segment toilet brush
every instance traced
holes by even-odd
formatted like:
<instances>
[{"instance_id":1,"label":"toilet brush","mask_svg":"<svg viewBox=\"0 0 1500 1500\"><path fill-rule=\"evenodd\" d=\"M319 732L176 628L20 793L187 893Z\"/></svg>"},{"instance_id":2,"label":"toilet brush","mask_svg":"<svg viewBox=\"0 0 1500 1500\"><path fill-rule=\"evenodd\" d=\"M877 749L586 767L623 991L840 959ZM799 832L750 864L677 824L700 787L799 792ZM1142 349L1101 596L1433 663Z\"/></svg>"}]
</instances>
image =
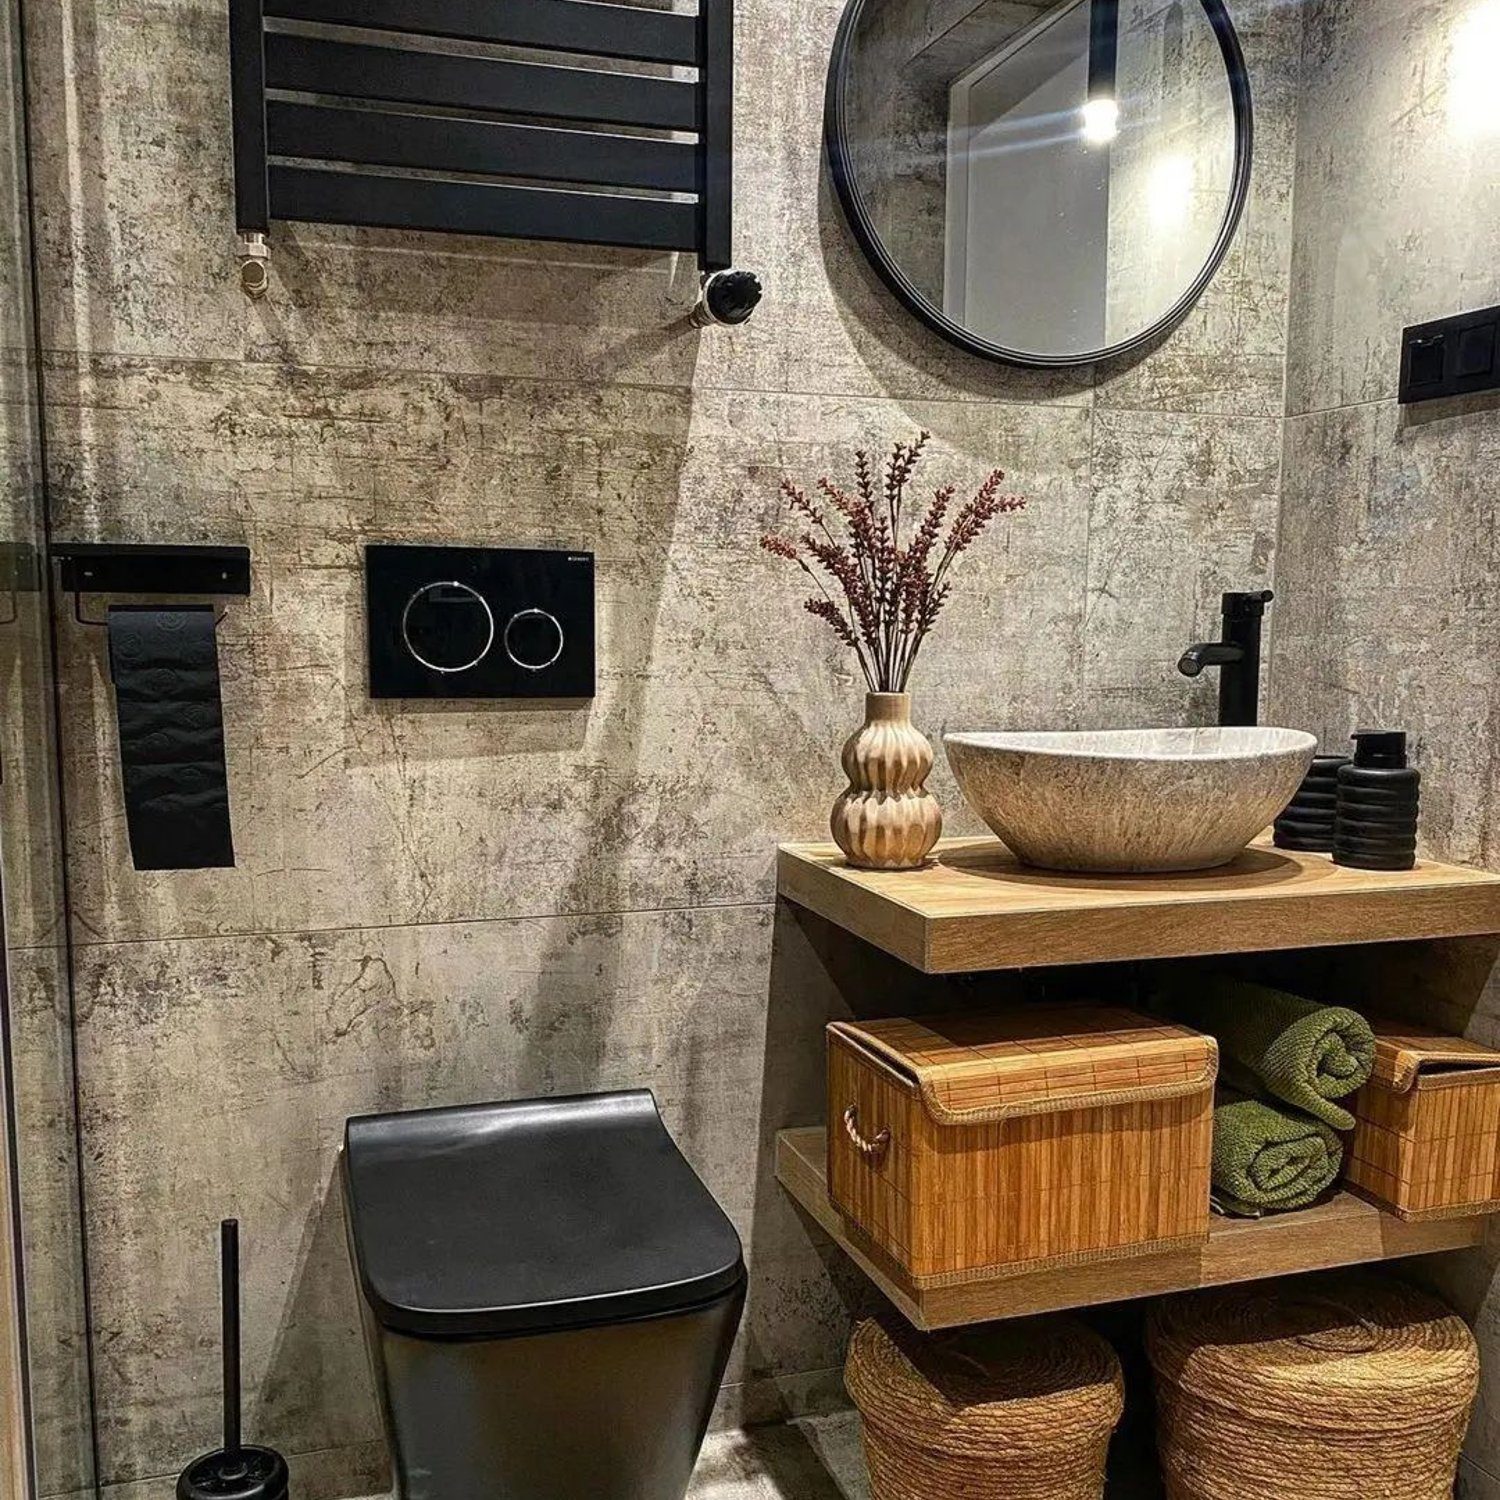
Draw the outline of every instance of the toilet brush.
<instances>
[{"instance_id":1,"label":"toilet brush","mask_svg":"<svg viewBox=\"0 0 1500 1500\"><path fill-rule=\"evenodd\" d=\"M176 1488L177 1500L286 1500L290 1486L286 1461L275 1450L241 1444L240 1302L238 1221L231 1219L221 1223L221 1278L224 1447L195 1459L179 1476Z\"/></svg>"}]
</instances>

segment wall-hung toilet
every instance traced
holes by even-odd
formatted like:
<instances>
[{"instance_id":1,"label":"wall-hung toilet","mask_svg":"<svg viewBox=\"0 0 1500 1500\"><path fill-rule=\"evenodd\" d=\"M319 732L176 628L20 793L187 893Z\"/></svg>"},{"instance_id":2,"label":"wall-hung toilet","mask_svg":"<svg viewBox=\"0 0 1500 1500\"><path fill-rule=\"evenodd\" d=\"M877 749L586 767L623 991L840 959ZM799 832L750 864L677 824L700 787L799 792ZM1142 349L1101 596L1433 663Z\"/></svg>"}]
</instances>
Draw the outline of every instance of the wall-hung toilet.
<instances>
[{"instance_id":1,"label":"wall-hung toilet","mask_svg":"<svg viewBox=\"0 0 1500 1500\"><path fill-rule=\"evenodd\" d=\"M343 1166L350 1244L399 1493L406 1500L682 1500L703 1439L744 1303L746 1276L737 1232L671 1140L648 1091L367 1116L348 1121Z\"/></svg>"}]
</instances>

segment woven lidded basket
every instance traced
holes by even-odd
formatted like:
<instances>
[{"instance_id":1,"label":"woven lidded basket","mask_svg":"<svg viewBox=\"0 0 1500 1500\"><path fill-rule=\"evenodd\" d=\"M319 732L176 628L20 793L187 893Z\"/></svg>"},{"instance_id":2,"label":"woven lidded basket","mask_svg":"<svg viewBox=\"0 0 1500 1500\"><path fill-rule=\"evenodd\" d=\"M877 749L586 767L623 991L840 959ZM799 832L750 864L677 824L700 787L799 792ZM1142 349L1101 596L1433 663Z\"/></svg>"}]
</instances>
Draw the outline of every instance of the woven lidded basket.
<instances>
[{"instance_id":1,"label":"woven lidded basket","mask_svg":"<svg viewBox=\"0 0 1500 1500\"><path fill-rule=\"evenodd\" d=\"M944 1016L833 1023L828 1029L828 1192L856 1244L899 1281L920 1289L957 1285L1009 1272L1199 1247L1208 1238L1214 1087L1219 1055L1215 1039L1120 1007L1064 1003Z\"/></svg>"},{"instance_id":2,"label":"woven lidded basket","mask_svg":"<svg viewBox=\"0 0 1500 1500\"><path fill-rule=\"evenodd\" d=\"M1072 1318L1055 1317L992 1328L926 1336L870 1319L856 1328L848 1353L845 1383L863 1419L864 1442L874 1500L1101 1500L1108 1444L1123 1407L1123 1381L1118 1357L1103 1339Z\"/></svg>"},{"instance_id":3,"label":"woven lidded basket","mask_svg":"<svg viewBox=\"0 0 1500 1500\"><path fill-rule=\"evenodd\" d=\"M1375 1072L1351 1106L1358 1120L1346 1174L1353 1189L1405 1220L1424 1221L1489 1212L1500 1207L1500 1051L1419 1027L1376 1020Z\"/></svg>"},{"instance_id":4,"label":"woven lidded basket","mask_svg":"<svg viewBox=\"0 0 1500 1500\"><path fill-rule=\"evenodd\" d=\"M1156 1378L1159 1450L1169 1500L1445 1500L1452 1495L1459 1453L1478 1386L1478 1346L1467 1326L1442 1303L1393 1280L1360 1274L1231 1288L1159 1301L1148 1317L1147 1346Z\"/></svg>"}]
</instances>

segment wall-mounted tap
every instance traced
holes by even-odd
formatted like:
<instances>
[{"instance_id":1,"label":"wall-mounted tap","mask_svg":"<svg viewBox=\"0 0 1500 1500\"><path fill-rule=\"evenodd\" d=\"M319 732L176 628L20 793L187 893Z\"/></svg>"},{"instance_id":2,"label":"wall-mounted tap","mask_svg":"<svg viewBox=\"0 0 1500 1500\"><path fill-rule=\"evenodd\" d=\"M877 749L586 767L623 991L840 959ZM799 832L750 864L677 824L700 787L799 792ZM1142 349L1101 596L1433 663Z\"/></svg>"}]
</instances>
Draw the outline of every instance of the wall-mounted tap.
<instances>
[{"instance_id":1,"label":"wall-mounted tap","mask_svg":"<svg viewBox=\"0 0 1500 1500\"><path fill-rule=\"evenodd\" d=\"M1181 674L1195 679L1208 667L1220 669L1219 700L1219 723L1224 726L1252 726L1258 724L1262 634L1262 624L1266 608L1275 597L1270 590L1249 593L1225 593L1222 605L1224 632L1221 642L1193 645L1184 653L1178 664Z\"/></svg>"}]
</instances>

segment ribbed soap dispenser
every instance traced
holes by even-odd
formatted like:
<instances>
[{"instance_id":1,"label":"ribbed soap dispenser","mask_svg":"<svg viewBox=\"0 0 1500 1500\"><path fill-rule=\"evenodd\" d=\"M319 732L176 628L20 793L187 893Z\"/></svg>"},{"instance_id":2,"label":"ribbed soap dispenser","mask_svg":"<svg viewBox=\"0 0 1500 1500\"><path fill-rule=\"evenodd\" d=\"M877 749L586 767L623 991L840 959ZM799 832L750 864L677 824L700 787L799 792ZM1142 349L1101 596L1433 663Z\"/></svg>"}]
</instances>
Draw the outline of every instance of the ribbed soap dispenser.
<instances>
[{"instance_id":1,"label":"ribbed soap dispenser","mask_svg":"<svg viewBox=\"0 0 1500 1500\"><path fill-rule=\"evenodd\" d=\"M1316 757L1296 796L1275 822L1274 841L1276 847L1293 851L1331 853L1334 847L1339 772L1351 763L1350 757L1321 755Z\"/></svg>"},{"instance_id":2,"label":"ribbed soap dispenser","mask_svg":"<svg viewBox=\"0 0 1500 1500\"><path fill-rule=\"evenodd\" d=\"M1407 764L1407 734L1393 731L1360 731L1353 736L1356 748L1353 762L1339 769L1333 857L1336 864L1368 870L1399 871L1414 868L1420 796L1420 773Z\"/></svg>"}]
</instances>

